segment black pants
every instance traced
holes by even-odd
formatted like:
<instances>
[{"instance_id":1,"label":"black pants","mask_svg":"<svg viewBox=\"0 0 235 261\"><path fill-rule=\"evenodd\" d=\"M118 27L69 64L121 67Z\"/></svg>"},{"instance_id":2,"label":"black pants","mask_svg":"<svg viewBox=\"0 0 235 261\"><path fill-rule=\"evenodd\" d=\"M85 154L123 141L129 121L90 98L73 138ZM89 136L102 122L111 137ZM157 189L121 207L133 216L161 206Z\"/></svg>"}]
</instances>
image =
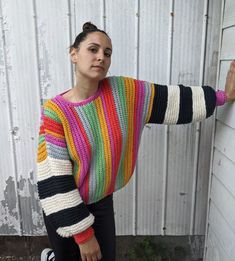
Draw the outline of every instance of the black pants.
<instances>
[{"instance_id":1,"label":"black pants","mask_svg":"<svg viewBox=\"0 0 235 261\"><path fill-rule=\"evenodd\" d=\"M89 210L95 217L95 221L92 227L95 231L95 235L100 246L102 255L103 256L102 261L115 261L115 226L113 206L113 199L112 195L110 195L96 203L91 204L87 206ZM58 235L51 225L44 214L44 219L48 235L50 241L55 254L56 261L77 261L81 260L79 248L75 242L73 238L64 238Z\"/></svg>"}]
</instances>

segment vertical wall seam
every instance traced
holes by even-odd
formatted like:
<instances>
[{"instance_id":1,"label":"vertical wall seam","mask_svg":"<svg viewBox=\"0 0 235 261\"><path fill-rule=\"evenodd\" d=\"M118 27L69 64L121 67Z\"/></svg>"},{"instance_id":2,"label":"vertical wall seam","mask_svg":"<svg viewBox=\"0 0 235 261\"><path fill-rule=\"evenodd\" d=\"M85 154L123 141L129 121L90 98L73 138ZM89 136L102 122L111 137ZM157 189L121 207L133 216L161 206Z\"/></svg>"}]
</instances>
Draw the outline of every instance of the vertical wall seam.
<instances>
[{"instance_id":1,"label":"vertical wall seam","mask_svg":"<svg viewBox=\"0 0 235 261\"><path fill-rule=\"evenodd\" d=\"M105 0L102 0L102 26L104 31L106 31L106 4Z\"/></svg>"},{"instance_id":2,"label":"vertical wall seam","mask_svg":"<svg viewBox=\"0 0 235 261\"><path fill-rule=\"evenodd\" d=\"M72 31L72 11L71 0L68 0L68 15L69 31L69 40L70 46L73 42ZM74 86L74 80L73 65L71 61L70 64L70 78L71 86Z\"/></svg>"},{"instance_id":3,"label":"vertical wall seam","mask_svg":"<svg viewBox=\"0 0 235 261\"><path fill-rule=\"evenodd\" d=\"M204 253L203 260L206 260L207 250L208 244L207 246L208 238L209 223L210 203L210 196L212 180L213 170L213 163L214 149L215 137L216 123L215 112L214 115L214 121L212 129L212 139L211 148L210 163L209 178L208 187L209 185L208 191L207 202L207 206L206 225L205 238ZM219 46L219 52L217 66L217 70L216 89L218 88L219 79L220 65L221 50L222 42L223 28L222 30L224 17L225 0L222 0L221 7L221 14L220 27Z\"/></svg>"},{"instance_id":4,"label":"vertical wall seam","mask_svg":"<svg viewBox=\"0 0 235 261\"><path fill-rule=\"evenodd\" d=\"M136 79L139 79L139 47L140 27L140 0L136 0L135 5L135 50L135 75ZM135 173L133 181L133 215L133 235L137 235L138 211L138 199L137 195L138 185L138 159L137 162L135 170L136 173Z\"/></svg>"},{"instance_id":5,"label":"vertical wall seam","mask_svg":"<svg viewBox=\"0 0 235 261\"><path fill-rule=\"evenodd\" d=\"M10 145L12 150L13 158L13 168L15 176L15 181L16 201L16 206L19 217L20 230L19 232L22 237L23 234L23 230L21 216L21 205L20 203L18 189L19 189L18 184L18 170L16 152L16 147L15 142L13 136L13 114L11 108L11 102L12 100L9 87L9 78L7 64L8 61L7 58L6 46L7 47L3 20L3 16L2 1L0 0L0 19L2 31L3 43L3 55L5 63L6 85L7 83L7 101L9 110L8 113L8 118L9 116L11 130L10 131Z\"/></svg>"},{"instance_id":6,"label":"vertical wall seam","mask_svg":"<svg viewBox=\"0 0 235 261\"><path fill-rule=\"evenodd\" d=\"M163 181L162 202L162 220L161 231L161 235L166 235L167 233L166 221L167 215L167 194L168 174L168 164L169 158L168 154L169 148L169 126L165 126L164 135L164 145L165 143L164 150L164 159L163 166L164 164L163 171ZM172 80L172 70L173 50L173 44L174 24L174 0L169 0L170 9L169 12L169 20L168 41L168 57L167 78L168 84L171 84Z\"/></svg>"},{"instance_id":7,"label":"vertical wall seam","mask_svg":"<svg viewBox=\"0 0 235 261\"><path fill-rule=\"evenodd\" d=\"M198 163L199 155L200 144L201 132L201 123L196 123L196 133L195 142L193 170L193 174L192 195L191 205L190 224L190 235L193 235L195 232L195 218L196 214L197 192L198 174L199 162ZM204 0L203 17L202 39L201 46L200 70L199 77L199 85L203 85L204 84L205 64L206 52L207 36L208 16L209 8L208 4L209 0Z\"/></svg>"},{"instance_id":8,"label":"vertical wall seam","mask_svg":"<svg viewBox=\"0 0 235 261\"><path fill-rule=\"evenodd\" d=\"M38 86L39 90L40 104L41 106L43 103L43 97L41 87L42 85L40 73L39 53L39 47L38 30L37 14L36 1L37 0L33 0L33 14L34 22L35 38L36 56L37 71L38 77Z\"/></svg>"}]
</instances>

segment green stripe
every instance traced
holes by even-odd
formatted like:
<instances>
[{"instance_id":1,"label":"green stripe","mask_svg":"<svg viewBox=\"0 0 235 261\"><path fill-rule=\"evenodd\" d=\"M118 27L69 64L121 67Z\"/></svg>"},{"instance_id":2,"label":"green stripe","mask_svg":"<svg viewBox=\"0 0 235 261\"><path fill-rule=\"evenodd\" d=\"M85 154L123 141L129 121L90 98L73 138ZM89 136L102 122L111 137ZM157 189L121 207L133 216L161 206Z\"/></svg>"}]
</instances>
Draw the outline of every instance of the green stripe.
<instances>
[{"instance_id":1,"label":"green stripe","mask_svg":"<svg viewBox=\"0 0 235 261\"><path fill-rule=\"evenodd\" d=\"M106 174L105 164L104 157L104 147L102 135L101 128L98 115L95 104L91 103L83 107L85 113L91 127L92 136L93 136L95 144L96 144L96 149L95 153L93 155L95 159L95 184L96 182L94 194L95 192L95 200L97 200L101 198L104 194L104 182ZM99 150L97 150L98 147Z\"/></svg>"},{"instance_id":2,"label":"green stripe","mask_svg":"<svg viewBox=\"0 0 235 261\"><path fill-rule=\"evenodd\" d=\"M49 108L44 108L44 115L47 116L52 119L59 123L60 123L60 120L57 114L55 113L57 112L55 112Z\"/></svg>"}]
</instances>

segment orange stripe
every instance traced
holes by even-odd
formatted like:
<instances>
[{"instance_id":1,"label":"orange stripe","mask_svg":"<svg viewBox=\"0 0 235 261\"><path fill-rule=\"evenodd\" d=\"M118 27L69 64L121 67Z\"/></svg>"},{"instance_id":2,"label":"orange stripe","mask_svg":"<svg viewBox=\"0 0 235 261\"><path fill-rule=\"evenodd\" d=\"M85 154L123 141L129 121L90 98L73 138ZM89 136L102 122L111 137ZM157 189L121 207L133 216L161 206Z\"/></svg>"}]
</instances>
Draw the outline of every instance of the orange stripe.
<instances>
[{"instance_id":1,"label":"orange stripe","mask_svg":"<svg viewBox=\"0 0 235 261\"><path fill-rule=\"evenodd\" d=\"M133 136L134 132L133 125L134 116L135 92L134 81L130 78L124 78L125 84L125 94L127 103L128 121L128 131L125 157L124 164L124 174L125 172L124 179L124 183L123 185L127 183L130 178L131 174L132 164L133 142Z\"/></svg>"}]
</instances>

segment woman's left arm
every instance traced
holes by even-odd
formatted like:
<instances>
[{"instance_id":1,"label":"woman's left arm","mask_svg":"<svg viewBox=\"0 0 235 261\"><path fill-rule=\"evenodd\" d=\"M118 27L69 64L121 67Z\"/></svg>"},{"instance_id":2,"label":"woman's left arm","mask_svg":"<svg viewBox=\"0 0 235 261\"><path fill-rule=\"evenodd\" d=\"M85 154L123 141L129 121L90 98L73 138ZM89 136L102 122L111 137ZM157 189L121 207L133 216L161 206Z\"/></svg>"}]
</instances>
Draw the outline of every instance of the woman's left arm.
<instances>
[{"instance_id":1,"label":"woman's left arm","mask_svg":"<svg viewBox=\"0 0 235 261\"><path fill-rule=\"evenodd\" d=\"M225 88L225 91L216 91L212 88L208 86L198 86L196 87L179 85L177 86L169 86L154 84L153 93L153 101L150 106L150 116L146 123L168 124L183 124L201 121L211 116L214 112L216 106L221 106L226 102L235 101L235 61L232 61L227 76Z\"/></svg>"}]
</instances>

